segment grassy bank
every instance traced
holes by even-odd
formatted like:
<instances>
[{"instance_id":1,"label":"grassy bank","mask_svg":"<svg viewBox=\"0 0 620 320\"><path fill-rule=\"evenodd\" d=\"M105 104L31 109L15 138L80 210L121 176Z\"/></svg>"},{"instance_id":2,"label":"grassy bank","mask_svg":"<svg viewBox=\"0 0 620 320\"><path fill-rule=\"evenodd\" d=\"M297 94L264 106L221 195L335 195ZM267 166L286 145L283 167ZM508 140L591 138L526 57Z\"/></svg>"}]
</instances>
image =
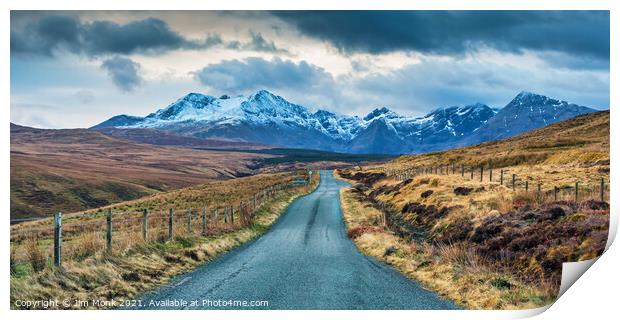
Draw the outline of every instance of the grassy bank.
<instances>
[{"instance_id":1,"label":"grassy bank","mask_svg":"<svg viewBox=\"0 0 620 320\"><path fill-rule=\"evenodd\" d=\"M71 302L69 306L58 305L50 308L85 309L111 308L114 304L78 306L72 303L78 300L116 302L132 298L140 293L164 284L172 277L208 262L246 242L250 241L264 234L293 200L314 190L319 182L319 175L313 175L313 181L309 186L285 190L259 207L250 224L236 229L223 229L218 232L204 236L194 234L180 233L171 241L138 242L122 250L110 252L98 251L86 257L75 255L63 262L62 268L57 268L44 264L41 270L35 272L32 264L21 264L15 267L12 273L10 287L10 301L12 309L25 308L16 306L17 301L67 300ZM82 245L88 245L88 239L84 239Z\"/></svg>"},{"instance_id":2,"label":"grassy bank","mask_svg":"<svg viewBox=\"0 0 620 320\"><path fill-rule=\"evenodd\" d=\"M551 287L536 287L520 281L508 273L495 270L487 265L481 256L462 245L439 244L422 241L412 241L398 236L382 224L382 212L366 201L352 188L343 188L341 192L341 202L349 236L363 253L376 258L394 267L407 276L418 281L428 288L466 308L473 309L518 309L538 307L550 303L555 296L555 289Z\"/></svg>"},{"instance_id":3,"label":"grassy bank","mask_svg":"<svg viewBox=\"0 0 620 320\"><path fill-rule=\"evenodd\" d=\"M560 285L563 263L591 259L602 254L607 241L609 220L609 139L609 112L599 112L577 117L511 138L468 147L412 156L403 156L386 163L337 171L339 175L353 183L353 187L341 195L349 223L350 235L363 251L391 263L403 272L466 307L490 309L521 309L541 306L553 301ZM414 172L419 174L395 175L391 172ZM511 179L515 175L514 190Z\"/></svg>"}]
</instances>

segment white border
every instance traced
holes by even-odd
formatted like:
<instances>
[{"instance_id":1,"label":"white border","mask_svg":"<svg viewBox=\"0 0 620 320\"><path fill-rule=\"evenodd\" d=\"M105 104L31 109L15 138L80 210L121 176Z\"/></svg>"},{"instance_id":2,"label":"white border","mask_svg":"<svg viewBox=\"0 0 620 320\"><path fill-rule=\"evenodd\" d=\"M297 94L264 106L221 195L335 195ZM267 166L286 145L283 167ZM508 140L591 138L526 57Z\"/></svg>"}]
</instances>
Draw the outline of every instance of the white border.
<instances>
[{"instance_id":1,"label":"white border","mask_svg":"<svg viewBox=\"0 0 620 320\"><path fill-rule=\"evenodd\" d=\"M415 1L391 0L376 1L360 0L314 0L306 3L280 0L265 0L259 1L229 0L225 2L201 2L189 0L168 1L155 3L151 0L99 1L68 0L62 1L28 0L12 1L0 1L1 14L0 55L3 67L3 75L0 81L0 94L3 102L0 113L5 121L0 140L3 150L2 157L1 190L5 197L2 206L4 214L2 234L6 242L9 238L8 215L9 209L10 153L8 124L10 118L9 43L10 17L9 10L176 10L252 10L285 9L297 10L306 9L357 9L361 10L382 9L472 10L476 9L495 10L517 9L528 10L574 10L578 9L599 10L611 10L611 82L610 105L618 101L618 67L613 63L618 53L618 43L613 40L618 38L618 1L605 0L566 0L562 1L552 0L491 1L479 0L460 1L456 0ZM618 275L620 256L617 245L611 247L574 286L540 317L550 319L585 317L590 318L608 316L617 312L616 308L620 282ZM542 308L537 310L521 311L367 311L363 312L347 311L278 311L262 312L232 311L185 311L181 313L170 311L114 311L114 315L139 319L168 319L172 316L180 315L185 318L226 317L242 317L278 319L292 318L309 319L331 316L371 319L386 316L402 318L417 318L452 319L456 318L473 319L517 318L534 315L546 309ZM8 246L4 245L0 253L5 266L1 270L4 281L0 294L0 308L5 318L33 319L43 317L51 319L83 318L108 319L111 313L103 311L9 311L9 295ZM618 131L613 126L619 122L616 112L611 114L611 158L616 159ZM610 230L614 236L618 226L616 190L615 183L612 187L612 219ZM615 182L620 176L617 171L611 170L611 182Z\"/></svg>"}]
</instances>

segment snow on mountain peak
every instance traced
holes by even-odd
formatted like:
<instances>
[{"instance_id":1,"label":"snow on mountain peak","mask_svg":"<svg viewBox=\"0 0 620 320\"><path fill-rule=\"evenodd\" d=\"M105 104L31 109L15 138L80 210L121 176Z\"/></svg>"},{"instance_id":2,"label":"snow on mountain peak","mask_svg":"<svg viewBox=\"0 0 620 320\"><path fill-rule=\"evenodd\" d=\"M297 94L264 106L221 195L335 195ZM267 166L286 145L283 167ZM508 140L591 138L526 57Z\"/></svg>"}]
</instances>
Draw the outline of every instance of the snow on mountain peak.
<instances>
[{"instance_id":1,"label":"snow on mountain peak","mask_svg":"<svg viewBox=\"0 0 620 320\"><path fill-rule=\"evenodd\" d=\"M454 117L473 118L482 118L486 120L489 107L481 104L469 106L438 109L424 117L403 117L386 107L378 107L363 118L338 114L327 110L319 110L313 113L303 106L292 103L281 97L266 90L260 90L248 96L231 97L227 95L223 95L217 98L199 93L189 93L163 109L149 115L141 121L131 121L120 125L127 127L146 127L165 128L179 126L196 128L240 124L244 124L251 127L268 126L287 128L303 128L320 132L334 139L342 141L348 141L354 138L362 131L372 127L376 123L383 123L387 129L404 138L428 127L438 128L447 126L454 131L453 126L458 127L459 120Z\"/></svg>"},{"instance_id":2,"label":"snow on mountain peak","mask_svg":"<svg viewBox=\"0 0 620 320\"><path fill-rule=\"evenodd\" d=\"M303 106L292 103L266 90L260 90L250 95L233 97L224 94L217 98L199 93L189 93L166 107L144 117L116 116L95 127L142 128L154 128L169 130L203 138L216 137L283 146L321 149L335 151L359 152L363 150L399 152L428 148L466 139L477 142L506 137L567 118L594 110L525 91L520 93L505 107L499 111L481 103L462 106L454 106L436 109L422 117L401 116L386 107L378 107L363 117L344 115L322 109L312 112ZM387 141L393 145L392 149L385 149Z\"/></svg>"},{"instance_id":3,"label":"snow on mountain peak","mask_svg":"<svg viewBox=\"0 0 620 320\"><path fill-rule=\"evenodd\" d=\"M535 103L536 104L544 104L550 102L556 104L562 104L567 102L560 100L550 98L544 95L539 94L526 91L522 91L508 104L517 104L519 105Z\"/></svg>"},{"instance_id":4,"label":"snow on mountain peak","mask_svg":"<svg viewBox=\"0 0 620 320\"><path fill-rule=\"evenodd\" d=\"M555 113L563 111L567 112L571 112L578 110L586 111L591 109L573 104L566 101L550 98L546 96L525 91L522 91L499 112L505 114L510 113L512 117L520 113L536 112L540 114L547 113Z\"/></svg>"},{"instance_id":5,"label":"snow on mountain peak","mask_svg":"<svg viewBox=\"0 0 620 320\"><path fill-rule=\"evenodd\" d=\"M380 108L376 108L363 118L363 120L368 121L379 118L379 117L388 118L400 118L400 116L386 107L382 107Z\"/></svg>"}]
</instances>

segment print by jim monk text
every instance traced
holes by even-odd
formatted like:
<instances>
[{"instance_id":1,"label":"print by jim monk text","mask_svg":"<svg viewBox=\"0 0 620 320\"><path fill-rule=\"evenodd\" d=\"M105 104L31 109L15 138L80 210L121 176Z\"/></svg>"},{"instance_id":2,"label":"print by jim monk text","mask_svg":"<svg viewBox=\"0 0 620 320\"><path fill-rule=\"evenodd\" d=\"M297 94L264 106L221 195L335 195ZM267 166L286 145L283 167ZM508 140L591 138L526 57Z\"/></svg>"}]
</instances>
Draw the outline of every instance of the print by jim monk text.
<instances>
[{"instance_id":1,"label":"print by jim monk text","mask_svg":"<svg viewBox=\"0 0 620 320\"><path fill-rule=\"evenodd\" d=\"M170 299L158 300L152 299L142 300L138 299L126 300L117 300L87 299L83 300L75 299L66 299L62 300L52 299L46 300L15 300L14 305L21 309L64 309L101 308L138 308L142 307L155 308L212 308L245 307L249 308L260 307L269 307L269 301L263 300L245 300L223 299L195 299L191 300L181 299Z\"/></svg>"}]
</instances>

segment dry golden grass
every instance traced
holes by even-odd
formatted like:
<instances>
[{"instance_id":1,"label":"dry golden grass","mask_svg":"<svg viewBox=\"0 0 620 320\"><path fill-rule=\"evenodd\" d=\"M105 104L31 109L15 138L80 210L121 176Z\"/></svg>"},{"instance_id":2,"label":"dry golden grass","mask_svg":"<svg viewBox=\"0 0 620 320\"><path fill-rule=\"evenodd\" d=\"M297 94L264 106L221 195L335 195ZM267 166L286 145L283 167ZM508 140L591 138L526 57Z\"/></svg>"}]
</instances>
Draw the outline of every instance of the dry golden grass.
<instances>
[{"instance_id":1,"label":"dry golden grass","mask_svg":"<svg viewBox=\"0 0 620 320\"><path fill-rule=\"evenodd\" d=\"M429 153L421 155L403 156L388 164L389 168L407 168L434 165L447 165L454 163L470 166L490 165L496 168L507 167L518 165L542 165L564 167L592 166L598 161L609 161L609 154L610 118L608 110L575 117L571 119L553 124L512 138L488 142L474 146Z\"/></svg>"},{"instance_id":2,"label":"dry golden grass","mask_svg":"<svg viewBox=\"0 0 620 320\"><path fill-rule=\"evenodd\" d=\"M319 175L315 175L312 183L308 186L284 190L275 197L267 200L260 206L250 225L224 228L219 232L201 236L198 231L189 233L179 222L176 229L174 241L167 241L167 230L162 234L162 229L154 227L151 241L144 242L139 231L122 233L114 238L115 248L111 253L101 250L103 238L99 233L87 233L70 243L76 246L68 252L61 268L45 267L41 272L33 272L29 264L18 266L16 272L12 273L10 285L11 308L17 308L13 303L17 300L70 299L109 301L113 299L117 301L134 297L139 293L165 283L172 277L214 259L224 253L266 232L291 202L298 197L313 190L318 184ZM109 305L99 306L95 305L81 306L71 305L70 309L98 309L114 307Z\"/></svg>"},{"instance_id":3,"label":"dry golden grass","mask_svg":"<svg viewBox=\"0 0 620 320\"><path fill-rule=\"evenodd\" d=\"M609 112L599 112L571 119L509 139L490 142L475 146L412 156L403 156L390 162L340 171L342 177L350 179L356 188L343 194L344 209L355 231L355 241L364 252L379 257L439 292L470 308L525 308L539 306L551 302L557 291L562 262L590 259L600 254L605 245L609 215L608 205L591 199L600 200L600 180L605 180L604 198L609 200ZM415 228L422 230L422 236L409 232L418 242L411 242L386 231L378 233L377 228L358 226L366 224L370 225L377 214L371 206L385 205L393 212L391 229L399 233ZM443 174L422 174L405 181L384 174L431 167L443 166ZM398 247L398 253L384 257L385 249L391 246ZM575 202L575 182L579 182L579 199ZM512 189L512 174L516 175L516 189ZM514 258L502 260L501 255L510 253ZM486 168L480 180L480 165ZM457 188L465 190L465 194L457 194ZM505 171L500 185L500 170ZM554 188L559 187L556 202ZM489 176L490 166L493 170L492 180ZM466 170L462 177L461 164ZM552 216L551 212L558 212L559 216ZM471 178L470 167L475 167ZM447 165L450 174L444 173ZM526 180L529 188L525 191ZM456 170L452 172L453 162Z\"/></svg>"},{"instance_id":4,"label":"dry golden grass","mask_svg":"<svg viewBox=\"0 0 620 320\"><path fill-rule=\"evenodd\" d=\"M252 206L256 194L256 205L259 206L270 199L262 192L273 186L287 183L302 176L286 173L278 174L267 174L210 183L151 196L89 211L63 215L63 254L68 257L83 258L105 249L106 212L111 209L113 213L113 251L123 253L133 245L143 242L142 229L142 210L149 209L148 235L149 239L164 240L168 238L168 229L169 209L174 209L173 228L173 236L189 236L187 229L187 210L192 209L192 235L200 235L202 231L202 213L204 209L207 216L207 235L231 231L244 226L238 209L241 201ZM15 253L14 257L17 262L27 260L26 240L35 237L39 249L49 256L52 251L53 228L51 219L47 219L11 225L11 248ZM223 207L235 209L234 222L228 216L228 222L224 222Z\"/></svg>"},{"instance_id":5,"label":"dry golden grass","mask_svg":"<svg viewBox=\"0 0 620 320\"><path fill-rule=\"evenodd\" d=\"M341 202L346 223L349 230L369 225L377 227L370 232L364 233L353 240L363 253L377 258L393 266L406 275L421 282L424 286L469 309L522 309L538 307L550 303L555 296L555 290L550 287L535 287L513 278L509 274L500 272L488 267L479 254L462 245L442 245L404 240L381 226L377 217L381 217L381 212L361 200L351 188L341 189ZM386 248L396 248L396 253L385 256Z\"/></svg>"},{"instance_id":6,"label":"dry golden grass","mask_svg":"<svg viewBox=\"0 0 620 320\"><path fill-rule=\"evenodd\" d=\"M35 272L40 272L45 268L46 264L46 257L39 246L38 247L38 242L36 238L32 237L27 240L25 244L25 251L29 262Z\"/></svg>"},{"instance_id":7,"label":"dry golden grass","mask_svg":"<svg viewBox=\"0 0 620 320\"><path fill-rule=\"evenodd\" d=\"M391 192L380 192L375 196L376 200L387 203L399 212L408 203L413 202L428 206L445 207L453 208L443 222L445 224L464 216L475 222L481 218L511 210L516 202L540 204L554 200L554 188L559 187L558 200L575 200L574 183L579 181L579 201L590 199L600 199L600 182L602 178L605 182L604 198L609 200L609 112L605 111L576 117L513 138L485 143L475 146L413 156L404 156L384 164L349 170L345 176L349 177L357 173L369 174L440 165L448 166L450 174L426 174L416 177L409 183ZM379 180L370 187L374 190L399 186L400 181L393 177ZM456 196L453 190L459 186L473 189L484 188L483 192L472 192L466 196ZM512 174L516 175L516 189L512 190ZM479 166L486 165L481 182ZM422 193L432 189L432 195L422 198ZM494 167L491 180L489 174L489 163ZM467 169L462 177L460 165L464 165ZM470 166L475 167L473 179L471 177ZM500 170L504 171L502 184L500 184ZM456 163L456 173L452 173L452 163ZM530 189L525 193L525 182ZM508 157L512 157L513 161L504 161ZM540 183L541 193L537 192ZM539 156L545 154L544 159Z\"/></svg>"}]
</instances>

